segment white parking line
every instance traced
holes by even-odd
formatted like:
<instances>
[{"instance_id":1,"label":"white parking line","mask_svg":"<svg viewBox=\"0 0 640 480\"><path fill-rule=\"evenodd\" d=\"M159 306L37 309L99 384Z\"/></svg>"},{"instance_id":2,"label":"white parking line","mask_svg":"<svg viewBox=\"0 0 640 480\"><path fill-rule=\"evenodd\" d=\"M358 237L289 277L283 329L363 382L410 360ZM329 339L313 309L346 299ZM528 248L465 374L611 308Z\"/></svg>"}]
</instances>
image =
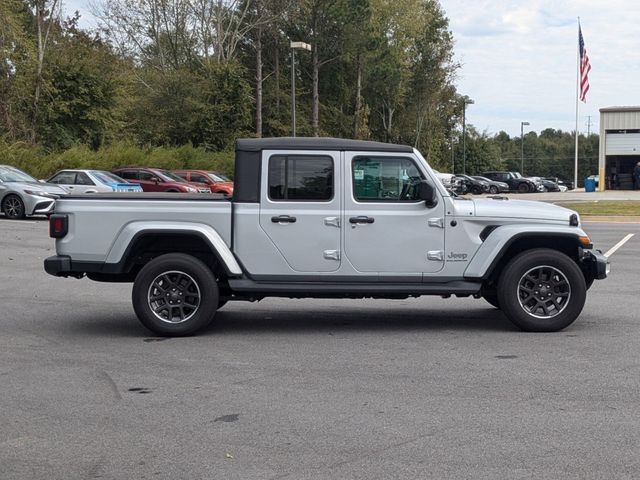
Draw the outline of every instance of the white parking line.
<instances>
[{"instance_id":1,"label":"white parking line","mask_svg":"<svg viewBox=\"0 0 640 480\"><path fill-rule=\"evenodd\" d=\"M612 255L620 248L630 239L636 234L628 234L608 251L605 254L606 257L610 257Z\"/></svg>"}]
</instances>

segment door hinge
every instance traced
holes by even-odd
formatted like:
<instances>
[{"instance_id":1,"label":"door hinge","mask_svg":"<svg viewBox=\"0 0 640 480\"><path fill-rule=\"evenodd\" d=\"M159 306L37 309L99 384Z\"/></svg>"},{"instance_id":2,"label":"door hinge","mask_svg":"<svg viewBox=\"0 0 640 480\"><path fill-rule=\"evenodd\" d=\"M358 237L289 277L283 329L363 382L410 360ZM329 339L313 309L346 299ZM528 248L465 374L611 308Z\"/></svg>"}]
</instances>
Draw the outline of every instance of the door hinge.
<instances>
[{"instance_id":1,"label":"door hinge","mask_svg":"<svg viewBox=\"0 0 640 480\"><path fill-rule=\"evenodd\" d=\"M444 257L444 252L442 251L428 251L427 254L427 258L428 260L437 261L443 261Z\"/></svg>"},{"instance_id":2,"label":"door hinge","mask_svg":"<svg viewBox=\"0 0 640 480\"><path fill-rule=\"evenodd\" d=\"M428 219L428 225L432 227L444 228L444 220L443 216L438 218L432 218Z\"/></svg>"},{"instance_id":3,"label":"door hinge","mask_svg":"<svg viewBox=\"0 0 640 480\"><path fill-rule=\"evenodd\" d=\"M340 259L340 251L338 250L325 250L323 255L325 259L331 260L335 260L339 261Z\"/></svg>"},{"instance_id":4,"label":"door hinge","mask_svg":"<svg viewBox=\"0 0 640 480\"><path fill-rule=\"evenodd\" d=\"M324 217L324 222L325 226L331 226L335 227L340 228L340 218L338 217L326 217L325 219Z\"/></svg>"}]
</instances>

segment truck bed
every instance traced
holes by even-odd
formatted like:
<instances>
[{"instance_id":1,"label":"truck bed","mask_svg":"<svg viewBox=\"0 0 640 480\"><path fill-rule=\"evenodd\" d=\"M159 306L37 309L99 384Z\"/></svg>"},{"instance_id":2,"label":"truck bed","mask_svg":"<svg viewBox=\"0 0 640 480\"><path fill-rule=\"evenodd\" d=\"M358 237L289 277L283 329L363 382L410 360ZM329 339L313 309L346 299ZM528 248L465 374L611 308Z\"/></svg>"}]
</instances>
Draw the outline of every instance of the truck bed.
<instances>
[{"instance_id":1,"label":"truck bed","mask_svg":"<svg viewBox=\"0 0 640 480\"><path fill-rule=\"evenodd\" d=\"M227 246L231 246L231 219L232 203L221 194L147 193L104 193L67 195L56 200L55 214L67 214L69 234L57 242L58 255L73 255L74 261L117 263L139 231L145 230L150 231L169 228L173 231L186 230L196 228L207 234L217 234Z\"/></svg>"}]
</instances>

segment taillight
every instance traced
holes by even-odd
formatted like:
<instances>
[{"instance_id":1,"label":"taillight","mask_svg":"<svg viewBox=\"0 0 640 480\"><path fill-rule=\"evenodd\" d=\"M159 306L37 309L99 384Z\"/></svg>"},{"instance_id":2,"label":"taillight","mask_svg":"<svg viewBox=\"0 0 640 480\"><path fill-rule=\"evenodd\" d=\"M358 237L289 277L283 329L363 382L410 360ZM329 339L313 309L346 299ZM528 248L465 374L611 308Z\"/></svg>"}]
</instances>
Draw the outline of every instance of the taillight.
<instances>
[{"instance_id":1,"label":"taillight","mask_svg":"<svg viewBox=\"0 0 640 480\"><path fill-rule=\"evenodd\" d=\"M55 238L61 238L65 236L68 232L68 219L67 215L59 214L52 214L49 219L49 233L50 237Z\"/></svg>"}]
</instances>

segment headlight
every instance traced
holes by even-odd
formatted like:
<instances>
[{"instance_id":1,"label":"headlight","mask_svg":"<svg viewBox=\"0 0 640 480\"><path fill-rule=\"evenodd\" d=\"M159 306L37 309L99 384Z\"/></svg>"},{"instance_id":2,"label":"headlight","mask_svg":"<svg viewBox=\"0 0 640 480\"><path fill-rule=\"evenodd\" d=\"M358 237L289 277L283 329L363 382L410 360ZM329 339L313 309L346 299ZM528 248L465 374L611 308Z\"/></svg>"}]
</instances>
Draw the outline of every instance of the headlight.
<instances>
[{"instance_id":1,"label":"headlight","mask_svg":"<svg viewBox=\"0 0 640 480\"><path fill-rule=\"evenodd\" d=\"M199 191L195 188L190 186L187 186L186 189L187 192L197 192Z\"/></svg>"},{"instance_id":2,"label":"headlight","mask_svg":"<svg viewBox=\"0 0 640 480\"><path fill-rule=\"evenodd\" d=\"M25 193L29 195L33 195L47 197L55 197L55 195L53 194L42 191L32 190L24 190L24 194Z\"/></svg>"}]
</instances>

